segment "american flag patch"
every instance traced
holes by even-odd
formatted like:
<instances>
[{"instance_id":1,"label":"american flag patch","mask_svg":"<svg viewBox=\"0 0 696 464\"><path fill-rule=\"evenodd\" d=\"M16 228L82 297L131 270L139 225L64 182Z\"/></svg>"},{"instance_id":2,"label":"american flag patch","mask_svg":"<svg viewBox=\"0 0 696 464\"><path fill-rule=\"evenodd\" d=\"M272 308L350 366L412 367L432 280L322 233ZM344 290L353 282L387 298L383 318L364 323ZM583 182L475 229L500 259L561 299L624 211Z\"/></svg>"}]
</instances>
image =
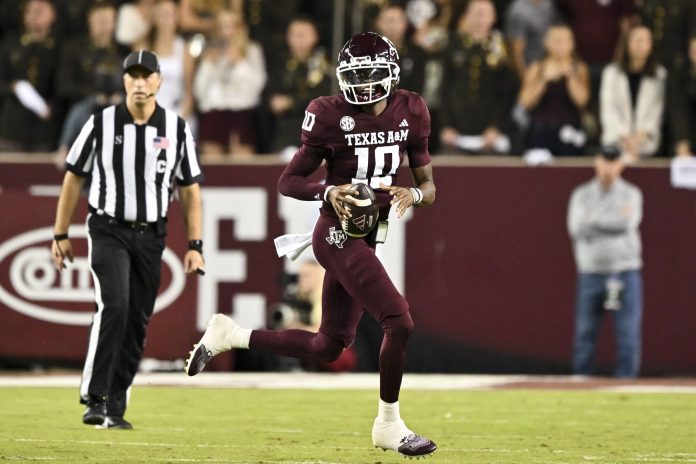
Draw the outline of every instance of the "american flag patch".
<instances>
[{"instance_id":1,"label":"american flag patch","mask_svg":"<svg viewBox=\"0 0 696 464\"><path fill-rule=\"evenodd\" d=\"M154 137L153 141L154 143L154 147L158 149L168 149L169 147L169 141L167 138L163 137Z\"/></svg>"}]
</instances>

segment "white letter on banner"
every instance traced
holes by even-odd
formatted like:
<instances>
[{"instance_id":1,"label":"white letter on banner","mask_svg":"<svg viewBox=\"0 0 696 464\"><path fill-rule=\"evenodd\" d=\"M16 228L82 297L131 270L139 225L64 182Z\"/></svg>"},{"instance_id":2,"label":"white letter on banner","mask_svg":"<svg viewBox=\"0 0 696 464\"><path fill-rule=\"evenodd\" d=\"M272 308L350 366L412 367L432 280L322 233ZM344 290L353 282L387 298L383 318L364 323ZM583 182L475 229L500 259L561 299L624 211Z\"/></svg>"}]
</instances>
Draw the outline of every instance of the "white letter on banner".
<instances>
[{"instance_id":1,"label":"white letter on banner","mask_svg":"<svg viewBox=\"0 0 696 464\"><path fill-rule=\"evenodd\" d=\"M319 208L322 204L318 201L303 201L288 197L278 194L278 216L283 219L285 234L301 234L309 232L313 230L319 215ZM310 245L295 262L287 258L283 258L285 272L293 274L296 274L300 263L309 260L316 260Z\"/></svg>"},{"instance_id":2,"label":"white letter on banner","mask_svg":"<svg viewBox=\"0 0 696 464\"><path fill-rule=\"evenodd\" d=\"M392 208L389 216L389 226L386 243L377 245L376 254L384 266L386 271L397 289L402 295L406 295L405 277L406 259L406 225L413 217L412 207L408 209L402 218L397 218L396 208Z\"/></svg>"},{"instance_id":3,"label":"white letter on banner","mask_svg":"<svg viewBox=\"0 0 696 464\"><path fill-rule=\"evenodd\" d=\"M247 278L247 257L245 252L238 250L220 250L219 223L223 220L234 220L234 238L241 241L262 241L267 239L268 196L265 188L257 187L235 188L212 187L201 189L202 202L203 236L206 275L198 278L197 317L197 326L199 330L204 331L212 315L218 312L237 314L244 320L265 320L265 297L245 301L256 301L255 305L246 305L242 308L232 307L229 311L219 305L218 284L225 282L244 282Z\"/></svg>"}]
</instances>

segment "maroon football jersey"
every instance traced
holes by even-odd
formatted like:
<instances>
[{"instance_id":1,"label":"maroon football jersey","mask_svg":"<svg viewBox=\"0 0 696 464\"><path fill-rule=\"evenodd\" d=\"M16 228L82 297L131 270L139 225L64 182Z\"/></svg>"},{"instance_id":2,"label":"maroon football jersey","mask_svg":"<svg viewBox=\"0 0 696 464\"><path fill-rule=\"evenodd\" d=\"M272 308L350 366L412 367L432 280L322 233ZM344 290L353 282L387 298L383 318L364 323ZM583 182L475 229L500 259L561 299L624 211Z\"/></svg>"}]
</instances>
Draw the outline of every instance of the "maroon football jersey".
<instances>
[{"instance_id":1,"label":"maroon football jersey","mask_svg":"<svg viewBox=\"0 0 696 464\"><path fill-rule=\"evenodd\" d=\"M430 132L430 116L423 98L418 94L398 89L389 99L386 109L378 116L369 115L358 106L347 103L342 95L337 95L317 98L308 105L302 127L301 141L303 145L311 147L311 151L325 159L327 168L326 185L366 183L375 189L382 216L386 213L391 196L379 190L379 184L397 185L397 169L403 161L404 155L408 156L410 167L420 167L429 164L428 139ZM330 214L335 214L330 204L324 204L322 210Z\"/></svg>"}]
</instances>

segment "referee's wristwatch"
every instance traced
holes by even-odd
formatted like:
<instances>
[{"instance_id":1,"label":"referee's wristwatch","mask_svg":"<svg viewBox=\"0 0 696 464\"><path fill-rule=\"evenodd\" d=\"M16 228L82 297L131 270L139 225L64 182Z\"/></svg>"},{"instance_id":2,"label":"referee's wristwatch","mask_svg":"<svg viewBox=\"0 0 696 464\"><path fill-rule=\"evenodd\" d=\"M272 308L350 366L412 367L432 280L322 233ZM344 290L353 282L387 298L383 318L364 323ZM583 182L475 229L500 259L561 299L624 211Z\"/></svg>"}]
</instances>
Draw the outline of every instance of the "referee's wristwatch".
<instances>
[{"instance_id":1,"label":"referee's wristwatch","mask_svg":"<svg viewBox=\"0 0 696 464\"><path fill-rule=\"evenodd\" d=\"M201 240L190 240L188 243L188 249L197 251L199 254L203 255L203 241Z\"/></svg>"}]
</instances>

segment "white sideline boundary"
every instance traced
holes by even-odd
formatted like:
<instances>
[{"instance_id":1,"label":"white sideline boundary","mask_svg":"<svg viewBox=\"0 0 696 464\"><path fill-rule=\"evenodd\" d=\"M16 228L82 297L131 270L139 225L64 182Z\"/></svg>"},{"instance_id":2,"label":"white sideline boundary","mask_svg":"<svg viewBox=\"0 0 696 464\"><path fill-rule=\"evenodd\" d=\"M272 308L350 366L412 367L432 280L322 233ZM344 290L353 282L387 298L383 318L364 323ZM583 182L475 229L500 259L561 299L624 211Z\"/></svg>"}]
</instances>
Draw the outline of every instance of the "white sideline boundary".
<instances>
[{"instance_id":1,"label":"white sideline boundary","mask_svg":"<svg viewBox=\"0 0 696 464\"><path fill-rule=\"evenodd\" d=\"M359 389L379 389L379 373L343 373L339 374L323 373L218 373L212 372L190 377L183 373L138 373L134 380L134 386L162 386L224 388L291 389ZM496 376L429 374L405 374L402 384L402 389L425 390L459 390L486 389L507 384L523 378L516 376ZM80 387L80 374L0 374L0 387Z\"/></svg>"},{"instance_id":2,"label":"white sideline boundary","mask_svg":"<svg viewBox=\"0 0 696 464\"><path fill-rule=\"evenodd\" d=\"M641 379L634 381L613 382L607 379L604 383L597 384L597 379L567 376L486 375L430 374L405 374L402 384L402 390L462 391L467 390L483 390L517 388L523 388L557 390L587 390L629 393L673 393L696 394L696 381L685 382L681 379ZM294 389L343 390L347 389L368 390L377 390L379 386L379 375L375 373L222 373L208 372L192 377L176 373L137 373L134 382L134 386L162 386L206 388L261 389ZM79 388L81 374L17 374L0 372L0 387L56 387Z\"/></svg>"}]
</instances>

